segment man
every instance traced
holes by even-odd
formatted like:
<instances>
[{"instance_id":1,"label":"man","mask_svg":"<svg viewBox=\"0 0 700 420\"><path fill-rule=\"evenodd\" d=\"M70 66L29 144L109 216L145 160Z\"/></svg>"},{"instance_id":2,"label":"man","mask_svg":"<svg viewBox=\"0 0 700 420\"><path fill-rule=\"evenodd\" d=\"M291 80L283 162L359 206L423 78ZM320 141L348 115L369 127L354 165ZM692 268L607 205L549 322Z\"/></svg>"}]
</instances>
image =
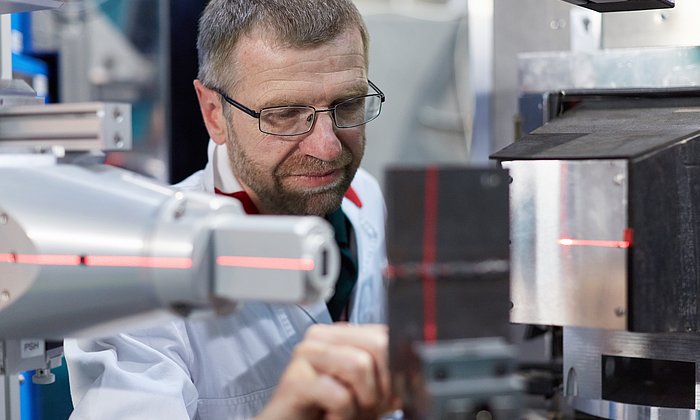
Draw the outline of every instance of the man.
<instances>
[{"instance_id":1,"label":"man","mask_svg":"<svg viewBox=\"0 0 700 420\"><path fill-rule=\"evenodd\" d=\"M195 86L204 121L211 137L208 166L178 186L229 195L240 200L248 213L311 215L324 216L334 225L343 263L335 294L329 302L306 307L248 303L230 316L204 320L179 320L160 327L100 340L65 342L75 409L73 419L176 419L181 418L222 419L258 417L262 419L339 419L376 418L387 410L390 395L386 353L387 341L386 328L376 325L330 324L332 320L348 320L354 324L384 322L384 293L381 272L384 262L384 205L377 182L359 167L365 145L364 124L378 116L384 96L367 78L367 30L351 0L212 0L201 17L198 43L200 70Z\"/></svg>"}]
</instances>

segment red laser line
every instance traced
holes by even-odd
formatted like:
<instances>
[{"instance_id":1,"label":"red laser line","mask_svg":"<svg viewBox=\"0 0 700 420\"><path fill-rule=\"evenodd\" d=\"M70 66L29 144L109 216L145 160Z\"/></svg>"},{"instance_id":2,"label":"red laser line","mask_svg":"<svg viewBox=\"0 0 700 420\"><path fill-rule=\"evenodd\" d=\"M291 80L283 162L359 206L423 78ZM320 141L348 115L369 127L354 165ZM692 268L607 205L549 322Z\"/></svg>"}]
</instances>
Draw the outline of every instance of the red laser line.
<instances>
[{"instance_id":1,"label":"red laser line","mask_svg":"<svg viewBox=\"0 0 700 420\"><path fill-rule=\"evenodd\" d=\"M0 263L13 263L31 265L56 266L77 266L81 265L97 267L129 267L152 268L165 268L184 269L191 268L192 262L191 258L162 257L122 256L87 256L83 257L76 255L42 254L0 254Z\"/></svg>"},{"instance_id":2,"label":"red laser line","mask_svg":"<svg viewBox=\"0 0 700 420\"><path fill-rule=\"evenodd\" d=\"M20 264L37 265L66 266L77 266L81 264L81 260L79 256L73 255L45 254L15 254L15 262Z\"/></svg>"},{"instance_id":3,"label":"red laser line","mask_svg":"<svg viewBox=\"0 0 700 420\"><path fill-rule=\"evenodd\" d=\"M241 256L219 256L216 261L218 265L225 266L248 268L271 269L303 271L312 271L314 268L314 260L306 258L285 258L263 257Z\"/></svg>"},{"instance_id":4,"label":"red laser line","mask_svg":"<svg viewBox=\"0 0 700 420\"><path fill-rule=\"evenodd\" d=\"M579 239L563 238L559 240L559 244L565 246L580 246L597 247L620 248L625 249L630 247L630 241L622 240L624 241L602 240L587 240Z\"/></svg>"},{"instance_id":5,"label":"red laser line","mask_svg":"<svg viewBox=\"0 0 700 420\"><path fill-rule=\"evenodd\" d=\"M191 258L179 257L154 257L132 256L87 256L83 259L86 266L99 267L129 267L152 268L187 269L192 268L192 262Z\"/></svg>"},{"instance_id":6,"label":"red laser line","mask_svg":"<svg viewBox=\"0 0 700 420\"><path fill-rule=\"evenodd\" d=\"M434 167L427 167L425 177L424 206L423 254L423 264L426 268L430 266L436 261L436 232L438 201L438 170ZM422 275L423 283L423 310L424 324L423 333L425 341L431 343L435 342L437 338L436 311L436 281L434 276L428 271L424 271Z\"/></svg>"}]
</instances>

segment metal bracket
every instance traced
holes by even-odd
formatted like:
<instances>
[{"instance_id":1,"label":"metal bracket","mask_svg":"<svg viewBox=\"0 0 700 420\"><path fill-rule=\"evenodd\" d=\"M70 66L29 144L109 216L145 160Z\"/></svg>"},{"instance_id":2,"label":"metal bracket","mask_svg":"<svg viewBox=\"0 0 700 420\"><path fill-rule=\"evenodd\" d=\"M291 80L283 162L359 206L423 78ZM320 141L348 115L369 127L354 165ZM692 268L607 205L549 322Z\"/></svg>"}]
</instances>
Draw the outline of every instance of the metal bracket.
<instances>
[{"instance_id":1,"label":"metal bracket","mask_svg":"<svg viewBox=\"0 0 700 420\"><path fill-rule=\"evenodd\" d=\"M17 106L0 109L0 148L21 149L36 151L59 147L68 152L130 150L132 143L131 120L131 104L95 103L56 104Z\"/></svg>"}]
</instances>

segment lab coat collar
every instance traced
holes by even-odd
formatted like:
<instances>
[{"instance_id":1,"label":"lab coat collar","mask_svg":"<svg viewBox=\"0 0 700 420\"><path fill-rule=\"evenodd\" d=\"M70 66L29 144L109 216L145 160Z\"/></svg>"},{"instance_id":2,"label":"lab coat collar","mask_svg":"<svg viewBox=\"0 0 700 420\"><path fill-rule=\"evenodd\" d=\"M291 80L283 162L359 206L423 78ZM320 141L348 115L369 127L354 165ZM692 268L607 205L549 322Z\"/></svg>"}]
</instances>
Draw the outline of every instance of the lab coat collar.
<instances>
[{"instance_id":1,"label":"lab coat collar","mask_svg":"<svg viewBox=\"0 0 700 420\"><path fill-rule=\"evenodd\" d=\"M208 185L206 185L208 191L213 192L217 189L226 194L231 194L244 190L234 175L231 168L226 145L221 145L217 144L211 139L208 146L208 163L206 168L205 181Z\"/></svg>"}]
</instances>

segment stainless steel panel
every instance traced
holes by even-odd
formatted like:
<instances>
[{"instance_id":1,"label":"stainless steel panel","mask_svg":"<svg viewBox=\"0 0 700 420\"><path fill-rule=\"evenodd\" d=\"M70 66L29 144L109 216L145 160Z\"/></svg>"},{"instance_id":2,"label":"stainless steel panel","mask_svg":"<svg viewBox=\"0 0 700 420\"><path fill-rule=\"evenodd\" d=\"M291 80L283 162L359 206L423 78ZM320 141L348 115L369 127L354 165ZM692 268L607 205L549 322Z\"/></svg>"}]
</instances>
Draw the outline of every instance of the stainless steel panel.
<instances>
[{"instance_id":1,"label":"stainless steel panel","mask_svg":"<svg viewBox=\"0 0 700 420\"><path fill-rule=\"evenodd\" d=\"M519 84L520 92L543 92L566 89L611 88L625 88L678 87L695 86L700 84L700 47L677 47L675 48L657 48L602 50L594 52L555 52L520 54L518 62Z\"/></svg>"},{"instance_id":2,"label":"stainless steel panel","mask_svg":"<svg viewBox=\"0 0 700 420\"><path fill-rule=\"evenodd\" d=\"M627 224L627 162L620 160L597 160L593 161L524 161L506 162L513 180L511 187L511 217L512 269L511 274L512 322L550 325L579 326L612 329L625 329L627 305L627 249L615 246L618 240L622 242ZM604 241L599 243L577 241Z\"/></svg>"},{"instance_id":3,"label":"stainless steel panel","mask_svg":"<svg viewBox=\"0 0 700 420\"><path fill-rule=\"evenodd\" d=\"M608 418L621 419L655 418L664 419L695 419L695 411L688 410L639 406L602 401L601 354L629 357L687 362L696 363L695 408L700 408L700 389L698 384L700 360L700 335L687 333L648 334L580 328L564 328L564 371L565 395L575 397L576 407L592 414ZM655 412L659 417L645 415L639 418L633 415Z\"/></svg>"},{"instance_id":4,"label":"stainless steel panel","mask_svg":"<svg viewBox=\"0 0 700 420\"><path fill-rule=\"evenodd\" d=\"M693 0L678 0L673 9L669 9L629 13L619 13L605 14L603 18L603 48L625 48L671 46L694 46L700 44L700 27L697 23L697 18L700 11L700 2Z\"/></svg>"}]
</instances>

